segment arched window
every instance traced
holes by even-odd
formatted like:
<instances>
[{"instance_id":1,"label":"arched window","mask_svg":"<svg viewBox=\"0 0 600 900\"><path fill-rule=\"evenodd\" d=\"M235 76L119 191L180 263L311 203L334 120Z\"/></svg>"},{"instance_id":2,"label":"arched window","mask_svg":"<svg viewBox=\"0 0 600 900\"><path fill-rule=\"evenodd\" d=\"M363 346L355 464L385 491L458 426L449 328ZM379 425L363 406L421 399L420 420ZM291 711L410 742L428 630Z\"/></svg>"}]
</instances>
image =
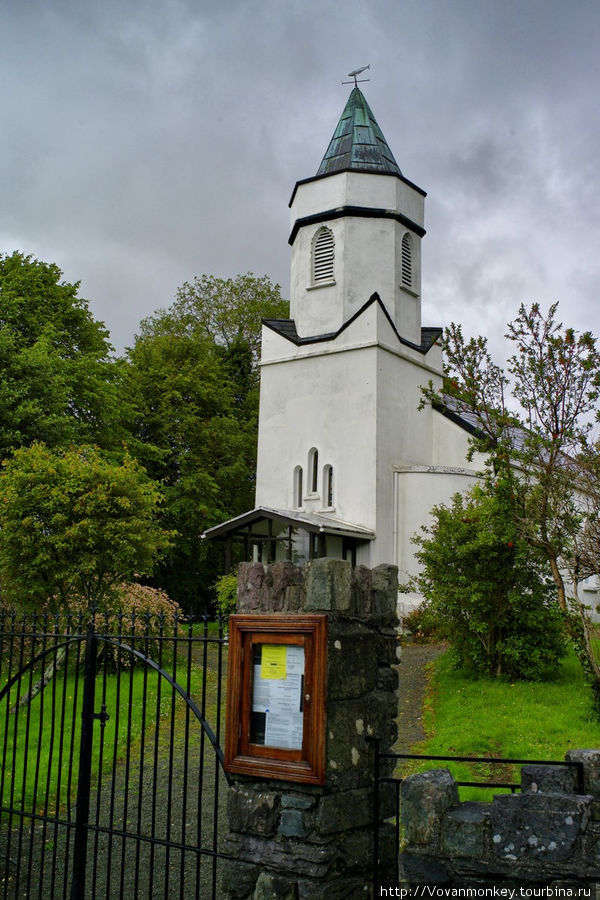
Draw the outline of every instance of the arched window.
<instances>
[{"instance_id":1,"label":"arched window","mask_svg":"<svg viewBox=\"0 0 600 900\"><path fill-rule=\"evenodd\" d=\"M318 450L314 447L309 451L308 458L308 468L309 490L311 494L318 494L318 472L319 474Z\"/></svg>"},{"instance_id":2,"label":"arched window","mask_svg":"<svg viewBox=\"0 0 600 900\"><path fill-rule=\"evenodd\" d=\"M294 470L294 483L293 487L294 497L294 506L297 508L301 508L303 503L303 471L301 466L296 466Z\"/></svg>"},{"instance_id":3,"label":"arched window","mask_svg":"<svg viewBox=\"0 0 600 900\"><path fill-rule=\"evenodd\" d=\"M401 280L403 285L410 287L412 286L412 243L411 236L407 231L403 236L402 240L401 257Z\"/></svg>"},{"instance_id":4,"label":"arched window","mask_svg":"<svg viewBox=\"0 0 600 900\"><path fill-rule=\"evenodd\" d=\"M323 506L326 508L331 508L334 506L333 499L333 468L329 463L323 467Z\"/></svg>"},{"instance_id":5,"label":"arched window","mask_svg":"<svg viewBox=\"0 0 600 900\"><path fill-rule=\"evenodd\" d=\"M312 280L315 285L332 281L334 277L334 241L333 232L328 228L323 226L316 232L313 243L312 264Z\"/></svg>"}]
</instances>

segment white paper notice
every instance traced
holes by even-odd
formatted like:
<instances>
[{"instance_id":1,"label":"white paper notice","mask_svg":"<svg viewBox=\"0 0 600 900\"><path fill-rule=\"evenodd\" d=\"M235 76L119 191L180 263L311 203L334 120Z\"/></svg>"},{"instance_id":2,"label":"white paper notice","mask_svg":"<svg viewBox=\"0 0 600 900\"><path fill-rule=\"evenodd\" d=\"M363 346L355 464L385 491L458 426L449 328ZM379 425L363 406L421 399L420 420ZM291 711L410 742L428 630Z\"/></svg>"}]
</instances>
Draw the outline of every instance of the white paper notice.
<instances>
[{"instance_id":1,"label":"white paper notice","mask_svg":"<svg viewBox=\"0 0 600 900\"><path fill-rule=\"evenodd\" d=\"M286 645L286 654L285 677L280 678L264 677L261 664L254 665L253 712L265 713L265 745L285 749L301 749L303 735L302 689L304 670L304 648L297 645Z\"/></svg>"},{"instance_id":2,"label":"white paper notice","mask_svg":"<svg viewBox=\"0 0 600 900\"><path fill-rule=\"evenodd\" d=\"M273 683L270 679L261 678L261 665L254 665L253 696L253 701L252 708L254 712L260 712L265 713L270 708L271 702L271 695L270 690Z\"/></svg>"}]
</instances>

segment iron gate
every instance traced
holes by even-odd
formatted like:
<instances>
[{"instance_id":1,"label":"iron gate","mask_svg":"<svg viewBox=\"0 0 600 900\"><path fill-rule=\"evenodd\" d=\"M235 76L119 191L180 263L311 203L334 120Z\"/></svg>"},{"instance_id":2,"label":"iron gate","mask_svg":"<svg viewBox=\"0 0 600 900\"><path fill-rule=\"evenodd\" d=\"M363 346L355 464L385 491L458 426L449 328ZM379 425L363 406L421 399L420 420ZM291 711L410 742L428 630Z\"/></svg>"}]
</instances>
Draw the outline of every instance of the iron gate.
<instances>
[{"instance_id":1,"label":"iron gate","mask_svg":"<svg viewBox=\"0 0 600 900\"><path fill-rule=\"evenodd\" d=\"M12 615L0 620L0 894L3 898L186 897L216 898L222 866L226 864L223 842L226 783L220 741L227 640L221 623L170 621L146 615L91 618L65 616L20 618Z\"/></svg>"}]
</instances>

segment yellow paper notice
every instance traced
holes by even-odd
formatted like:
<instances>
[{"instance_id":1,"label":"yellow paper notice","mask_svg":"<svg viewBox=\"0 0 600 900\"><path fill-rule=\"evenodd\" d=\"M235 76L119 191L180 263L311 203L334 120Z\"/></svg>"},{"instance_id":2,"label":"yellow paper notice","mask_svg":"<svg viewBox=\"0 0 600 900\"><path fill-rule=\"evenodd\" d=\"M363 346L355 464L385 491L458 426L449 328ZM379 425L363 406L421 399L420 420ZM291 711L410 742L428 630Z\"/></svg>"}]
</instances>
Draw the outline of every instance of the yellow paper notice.
<instances>
[{"instance_id":1,"label":"yellow paper notice","mask_svg":"<svg viewBox=\"0 0 600 900\"><path fill-rule=\"evenodd\" d=\"M262 644L261 678L266 679L286 679L286 660L287 648L285 645L271 644Z\"/></svg>"}]
</instances>

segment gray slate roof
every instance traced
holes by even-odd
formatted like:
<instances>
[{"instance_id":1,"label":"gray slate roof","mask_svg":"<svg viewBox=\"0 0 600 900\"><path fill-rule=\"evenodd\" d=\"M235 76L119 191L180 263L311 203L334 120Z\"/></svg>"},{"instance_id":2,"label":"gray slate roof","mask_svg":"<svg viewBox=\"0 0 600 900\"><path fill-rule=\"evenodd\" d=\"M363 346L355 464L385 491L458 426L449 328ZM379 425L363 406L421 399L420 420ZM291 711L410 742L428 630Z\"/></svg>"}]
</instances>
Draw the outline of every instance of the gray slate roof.
<instances>
[{"instance_id":1,"label":"gray slate roof","mask_svg":"<svg viewBox=\"0 0 600 900\"><path fill-rule=\"evenodd\" d=\"M417 345L403 338L398 331L379 295L375 292L361 308L336 331L304 337L300 337L297 332L295 321L291 319L287 320L279 319L263 319L263 324L280 335L298 346L300 345L318 343L333 340L354 322L373 303L379 304L388 320L400 343L404 344L425 355L442 334L443 329L439 327L422 327L421 332L421 344Z\"/></svg>"},{"instance_id":2,"label":"gray slate roof","mask_svg":"<svg viewBox=\"0 0 600 900\"><path fill-rule=\"evenodd\" d=\"M336 519L330 516L313 513L307 513L289 509L283 510L266 507L259 507L206 530L202 536L207 539L211 539L238 532L242 533L243 529L262 521L270 520L285 526L297 527L310 532L332 534L357 538L364 540L371 540L375 537L373 531L364 527Z\"/></svg>"}]
</instances>

